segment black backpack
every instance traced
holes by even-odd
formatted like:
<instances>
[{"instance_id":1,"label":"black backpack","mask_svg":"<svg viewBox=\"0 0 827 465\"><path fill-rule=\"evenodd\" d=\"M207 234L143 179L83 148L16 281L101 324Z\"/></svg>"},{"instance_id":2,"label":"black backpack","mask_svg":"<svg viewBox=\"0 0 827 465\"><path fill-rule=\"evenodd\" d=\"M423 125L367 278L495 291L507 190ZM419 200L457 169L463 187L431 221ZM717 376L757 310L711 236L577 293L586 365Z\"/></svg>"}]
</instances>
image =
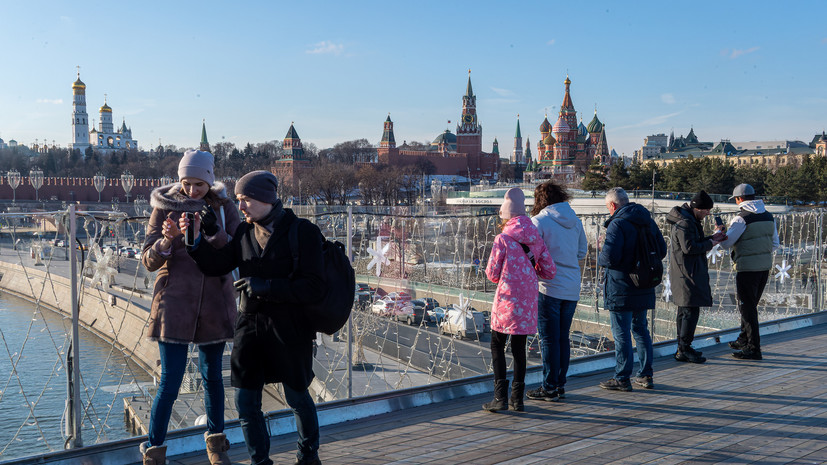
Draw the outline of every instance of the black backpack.
<instances>
[{"instance_id":1,"label":"black backpack","mask_svg":"<svg viewBox=\"0 0 827 465\"><path fill-rule=\"evenodd\" d=\"M649 222L642 224L631 222L636 230L636 243L634 252L632 269L629 274L631 281L636 288L645 289L653 288L659 285L662 281L664 269L663 264L658 252L658 248L656 239L651 229Z\"/></svg>"},{"instance_id":2,"label":"black backpack","mask_svg":"<svg viewBox=\"0 0 827 465\"><path fill-rule=\"evenodd\" d=\"M324 297L320 301L304 306L314 331L332 335L344 326L349 317L354 304L355 290L355 272L345 252L345 247L341 242L326 240L322 243L323 269L323 277L326 290ZM308 220L299 218L290 225L288 236L293 262L293 271L297 270L299 261L298 228L300 221Z\"/></svg>"}]
</instances>

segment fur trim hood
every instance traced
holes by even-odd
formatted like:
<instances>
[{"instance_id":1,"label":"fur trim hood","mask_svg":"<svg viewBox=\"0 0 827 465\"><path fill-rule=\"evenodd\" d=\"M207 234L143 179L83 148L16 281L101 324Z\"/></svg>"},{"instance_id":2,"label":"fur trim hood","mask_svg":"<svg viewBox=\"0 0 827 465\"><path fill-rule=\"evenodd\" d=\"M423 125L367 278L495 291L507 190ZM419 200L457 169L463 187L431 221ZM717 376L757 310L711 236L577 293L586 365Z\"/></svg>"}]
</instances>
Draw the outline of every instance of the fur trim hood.
<instances>
[{"instance_id":1,"label":"fur trim hood","mask_svg":"<svg viewBox=\"0 0 827 465\"><path fill-rule=\"evenodd\" d=\"M193 212L199 212L204 204L204 199L192 199L182 192L182 185L179 181L172 184L159 187L152 191L150 197L150 203L151 207L170 211ZM210 190L219 200L221 205L225 205L230 201L223 183L216 181Z\"/></svg>"}]
</instances>

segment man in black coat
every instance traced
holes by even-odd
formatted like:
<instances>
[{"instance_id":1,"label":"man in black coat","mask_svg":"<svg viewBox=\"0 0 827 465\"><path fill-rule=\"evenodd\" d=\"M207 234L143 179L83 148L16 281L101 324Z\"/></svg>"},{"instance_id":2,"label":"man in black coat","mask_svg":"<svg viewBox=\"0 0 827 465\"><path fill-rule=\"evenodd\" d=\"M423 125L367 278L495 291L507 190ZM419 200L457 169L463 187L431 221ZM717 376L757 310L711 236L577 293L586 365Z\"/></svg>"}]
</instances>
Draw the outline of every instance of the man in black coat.
<instances>
[{"instance_id":1,"label":"man in black coat","mask_svg":"<svg viewBox=\"0 0 827 465\"><path fill-rule=\"evenodd\" d=\"M678 308L676 321L678 350L675 355L675 359L682 362L701 363L706 361L701 352L697 351L691 346L698 321L700 307L712 307L712 301L706 253L727 237L721 230L710 236L705 236L701 221L709 215L714 203L707 193L701 190L689 203L674 207L667 216L667 223L671 225L669 269L672 296Z\"/></svg>"},{"instance_id":2,"label":"man in black coat","mask_svg":"<svg viewBox=\"0 0 827 465\"><path fill-rule=\"evenodd\" d=\"M291 209L285 209L276 194L277 179L271 172L254 171L240 178L235 187L235 192L246 221L237 228L230 243L218 250L198 238L188 251L205 275L225 275L238 266L240 279L234 285L242 293L231 358L232 385L236 388L236 403L242 428L253 465L269 465L273 463L269 456L270 440L266 421L261 410L262 390L266 383L282 383L286 401L294 413L299 438L296 464L318 464L319 430L316 408L308 389L313 378L312 363L315 334L303 310L304 305L318 301L324 293L322 246L324 239L318 227L308 221L300 221L298 229L299 262L295 271L287 233L291 224L298 219ZM194 227L199 232L201 220L206 225L215 220L211 211L196 216Z\"/></svg>"}]
</instances>

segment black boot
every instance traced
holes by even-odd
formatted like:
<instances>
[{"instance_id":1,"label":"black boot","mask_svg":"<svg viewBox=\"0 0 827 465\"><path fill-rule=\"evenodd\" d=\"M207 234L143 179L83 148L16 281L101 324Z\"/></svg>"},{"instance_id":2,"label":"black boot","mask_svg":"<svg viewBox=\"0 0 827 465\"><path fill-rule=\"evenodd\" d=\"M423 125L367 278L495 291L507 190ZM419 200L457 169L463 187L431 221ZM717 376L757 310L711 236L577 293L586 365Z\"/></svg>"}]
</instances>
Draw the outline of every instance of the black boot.
<instances>
[{"instance_id":1,"label":"black boot","mask_svg":"<svg viewBox=\"0 0 827 465\"><path fill-rule=\"evenodd\" d=\"M512 384L512 392L510 398L510 406L512 410L521 412L524 411L524 401L525 382L520 382L514 381Z\"/></svg>"},{"instance_id":2,"label":"black boot","mask_svg":"<svg viewBox=\"0 0 827 465\"><path fill-rule=\"evenodd\" d=\"M507 401L508 397L508 379L502 379L500 380L495 380L494 399L490 402L483 404L482 408L487 411L494 412L501 410L508 410L508 405Z\"/></svg>"}]
</instances>

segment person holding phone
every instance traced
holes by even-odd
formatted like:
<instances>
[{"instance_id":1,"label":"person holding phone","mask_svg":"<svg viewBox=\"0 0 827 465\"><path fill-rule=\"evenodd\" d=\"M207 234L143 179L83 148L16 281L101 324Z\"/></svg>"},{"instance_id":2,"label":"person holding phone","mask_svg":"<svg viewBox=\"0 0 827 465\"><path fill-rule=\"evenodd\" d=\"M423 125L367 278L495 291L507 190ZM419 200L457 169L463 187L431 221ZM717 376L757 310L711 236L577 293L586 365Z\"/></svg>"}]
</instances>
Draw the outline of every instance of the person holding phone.
<instances>
[{"instance_id":1,"label":"person holding phone","mask_svg":"<svg viewBox=\"0 0 827 465\"><path fill-rule=\"evenodd\" d=\"M148 338L158 342L161 365L161 377L151 410L148 440L140 446L144 465L165 464L166 448L164 444L173 405L178 393L188 361L189 344L196 344L199 352L198 366L205 388L204 399L207 417L206 447L210 464L231 464L227 454L229 444L224 434L224 391L222 373L222 359L226 341L232 341L237 313L235 292L231 274L214 277L204 276L186 250L186 244L194 239L182 234L178 224L181 217L193 216L200 212L202 238L219 248L228 243L240 220L237 210L227 194L223 184L215 181L213 156L209 152L190 150L185 153L178 166L179 182L155 188L151 195L152 214L149 221L141 261L148 271L157 272L147 329Z\"/></svg>"},{"instance_id":2,"label":"person holding phone","mask_svg":"<svg viewBox=\"0 0 827 465\"><path fill-rule=\"evenodd\" d=\"M699 318L700 307L709 307L713 305L706 253L727 237L720 229L710 236L704 235L702 220L709 215L715 203L705 191L701 190L692 199L689 204L673 207L667 216L667 224L671 226L670 235L669 273L673 300L678 307L676 319L677 349L674 357L678 362L703 363L707 360L700 351L695 350L692 346L695 331Z\"/></svg>"}]
</instances>

